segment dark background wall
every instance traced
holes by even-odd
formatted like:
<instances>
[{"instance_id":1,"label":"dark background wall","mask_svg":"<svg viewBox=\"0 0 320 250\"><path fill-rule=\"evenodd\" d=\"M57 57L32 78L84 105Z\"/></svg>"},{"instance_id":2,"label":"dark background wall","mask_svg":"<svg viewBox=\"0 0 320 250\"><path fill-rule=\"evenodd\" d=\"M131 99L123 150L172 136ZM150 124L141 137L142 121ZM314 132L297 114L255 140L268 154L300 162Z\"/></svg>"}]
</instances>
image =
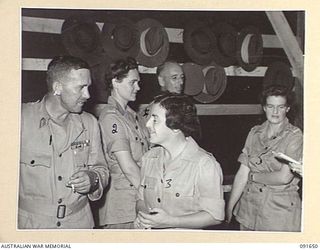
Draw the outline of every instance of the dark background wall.
<instances>
[{"instance_id":1,"label":"dark background wall","mask_svg":"<svg viewBox=\"0 0 320 250\"><path fill-rule=\"evenodd\" d=\"M111 10L35 9L22 9L22 16L58 19L64 20L71 15L82 14L92 18L97 22L103 23L111 17L125 17L135 22L147 17L156 19L168 28L177 28L182 29L188 21L195 19L204 20L212 24L223 21L230 23L238 31L246 25L256 25L262 34L275 34L271 25L264 11L167 11ZM256 124L261 123L264 119L263 115L258 114L254 115L240 115L204 116L200 117L203 133L203 137L199 144L214 155L221 164L224 175L234 175L238 168L237 158L240 153L250 128ZM259 104L259 94L262 88L263 77L228 76L226 89L222 96L212 104ZM62 43L60 34L22 31L22 58L37 58L48 59L57 55L68 54ZM21 99L23 103L40 99L46 92L45 71L31 70L22 70L22 86ZM141 74L141 90L133 107L141 103L149 103L159 90L155 74ZM289 63L287 56L282 48L264 48L262 61L260 66L266 66L277 60ZM181 43L170 43L169 59L174 59L181 63L192 61L185 52ZM304 12L296 11L288 11L284 13L295 35L298 29L298 18ZM85 110L90 111L91 106L95 103L94 95Z\"/></svg>"}]
</instances>

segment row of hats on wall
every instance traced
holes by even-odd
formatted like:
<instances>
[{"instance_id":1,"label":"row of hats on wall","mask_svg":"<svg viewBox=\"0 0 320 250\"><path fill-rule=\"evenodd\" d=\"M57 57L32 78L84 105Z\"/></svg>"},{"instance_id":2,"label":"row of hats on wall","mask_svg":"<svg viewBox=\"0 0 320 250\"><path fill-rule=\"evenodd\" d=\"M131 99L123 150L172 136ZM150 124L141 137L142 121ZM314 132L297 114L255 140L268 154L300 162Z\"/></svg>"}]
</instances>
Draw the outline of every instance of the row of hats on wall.
<instances>
[{"instance_id":1,"label":"row of hats on wall","mask_svg":"<svg viewBox=\"0 0 320 250\"><path fill-rule=\"evenodd\" d=\"M211 103L218 99L223 93L227 85L227 79L224 67L238 63L245 71L253 71L259 64L262 58L263 44L261 35L256 27L248 26L238 32L228 23L219 23L211 27L200 21L193 21L185 26L183 34L183 45L186 52L193 62L182 64L186 76L185 93L202 103ZM128 56L135 57L139 64L148 67L155 67L163 63L167 58L169 51L169 41L167 32L161 23L154 19L146 18L134 23L126 18L110 18L105 22L101 32L94 20L81 16L70 16L63 24L61 32L62 36L62 41L66 49L71 55L80 57L88 62L94 72L93 76L97 82L104 80L104 64ZM274 62L268 69L264 78L264 85L278 83L293 87L293 77L289 65L282 62ZM105 94L98 91L99 99L105 101Z\"/></svg>"},{"instance_id":2,"label":"row of hats on wall","mask_svg":"<svg viewBox=\"0 0 320 250\"><path fill-rule=\"evenodd\" d=\"M127 18L111 17L105 22L101 32L94 20L88 18L83 16L71 16L64 21L61 32L62 36L62 41L65 47L70 54L86 59L91 65L98 64L102 55L104 53L114 60L128 56L135 57L139 64L148 67L155 67L163 63L169 55L169 38L164 26L159 21L149 18L142 19L136 23ZM259 64L261 60L263 52L263 44L262 37L257 28L253 26L248 26L237 32L233 26L224 22L211 25L205 23L199 20L192 20L185 25L183 35L183 46L186 53L193 62L202 65L207 65L213 62L223 67L237 64L247 71L253 71Z\"/></svg>"}]
</instances>

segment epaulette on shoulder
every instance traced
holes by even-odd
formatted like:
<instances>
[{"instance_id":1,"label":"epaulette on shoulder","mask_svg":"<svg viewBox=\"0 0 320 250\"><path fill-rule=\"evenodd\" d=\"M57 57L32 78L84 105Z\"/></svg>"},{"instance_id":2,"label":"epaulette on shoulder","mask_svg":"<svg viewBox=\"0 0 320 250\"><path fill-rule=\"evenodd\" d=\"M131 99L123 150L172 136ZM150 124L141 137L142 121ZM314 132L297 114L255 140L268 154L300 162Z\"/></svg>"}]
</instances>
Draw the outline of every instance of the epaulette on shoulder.
<instances>
[{"instance_id":1,"label":"epaulette on shoulder","mask_svg":"<svg viewBox=\"0 0 320 250\"><path fill-rule=\"evenodd\" d=\"M107 104L101 112L101 115L112 114L116 114L117 111L115 106L108 104Z\"/></svg>"},{"instance_id":2,"label":"epaulette on shoulder","mask_svg":"<svg viewBox=\"0 0 320 250\"><path fill-rule=\"evenodd\" d=\"M290 125L289 127L288 125L288 129L293 133L300 133L301 131L301 129L291 124Z\"/></svg>"}]
</instances>

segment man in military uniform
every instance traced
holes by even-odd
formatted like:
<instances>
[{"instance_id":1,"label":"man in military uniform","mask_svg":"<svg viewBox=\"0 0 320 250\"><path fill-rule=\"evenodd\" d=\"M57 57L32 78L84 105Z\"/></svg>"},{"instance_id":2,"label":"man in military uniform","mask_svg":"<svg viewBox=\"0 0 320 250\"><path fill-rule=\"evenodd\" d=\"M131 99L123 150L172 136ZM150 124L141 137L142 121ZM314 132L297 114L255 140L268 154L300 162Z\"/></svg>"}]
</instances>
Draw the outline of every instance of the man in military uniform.
<instances>
[{"instance_id":1,"label":"man in military uniform","mask_svg":"<svg viewBox=\"0 0 320 250\"><path fill-rule=\"evenodd\" d=\"M158 81L159 86L160 84L161 92L165 92L181 94L183 92L184 82L184 73L182 67L175 61L167 61L157 67L156 73ZM142 117L145 122L149 119L150 110L151 110L152 103L144 107L141 107L139 112L141 117Z\"/></svg>"},{"instance_id":2,"label":"man in military uniform","mask_svg":"<svg viewBox=\"0 0 320 250\"><path fill-rule=\"evenodd\" d=\"M92 214L88 200L98 200L102 196L103 190L107 186L109 174L102 150L99 127L96 119L91 115L82 111L83 104L90 98L88 89L91 84L90 72L88 64L80 59L70 56L55 57L48 66L47 76L48 92L40 102L22 104L21 127L21 144L20 167L18 229L31 229L44 228L48 229L93 228L94 223Z\"/></svg>"}]
</instances>

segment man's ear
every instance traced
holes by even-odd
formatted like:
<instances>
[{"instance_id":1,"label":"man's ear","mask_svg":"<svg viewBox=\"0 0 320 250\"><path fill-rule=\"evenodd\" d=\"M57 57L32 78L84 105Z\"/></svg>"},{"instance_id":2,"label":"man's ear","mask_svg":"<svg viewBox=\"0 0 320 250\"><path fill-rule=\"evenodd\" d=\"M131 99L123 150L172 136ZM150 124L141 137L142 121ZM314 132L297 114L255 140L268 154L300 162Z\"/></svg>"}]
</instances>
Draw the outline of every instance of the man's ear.
<instances>
[{"instance_id":1,"label":"man's ear","mask_svg":"<svg viewBox=\"0 0 320 250\"><path fill-rule=\"evenodd\" d=\"M165 87L165 82L162 76L158 76L158 81L159 85L163 88Z\"/></svg>"},{"instance_id":2,"label":"man's ear","mask_svg":"<svg viewBox=\"0 0 320 250\"><path fill-rule=\"evenodd\" d=\"M53 90L53 94L59 96L61 95L62 88L62 84L61 83L56 81L57 82L54 82L52 86Z\"/></svg>"}]
</instances>

